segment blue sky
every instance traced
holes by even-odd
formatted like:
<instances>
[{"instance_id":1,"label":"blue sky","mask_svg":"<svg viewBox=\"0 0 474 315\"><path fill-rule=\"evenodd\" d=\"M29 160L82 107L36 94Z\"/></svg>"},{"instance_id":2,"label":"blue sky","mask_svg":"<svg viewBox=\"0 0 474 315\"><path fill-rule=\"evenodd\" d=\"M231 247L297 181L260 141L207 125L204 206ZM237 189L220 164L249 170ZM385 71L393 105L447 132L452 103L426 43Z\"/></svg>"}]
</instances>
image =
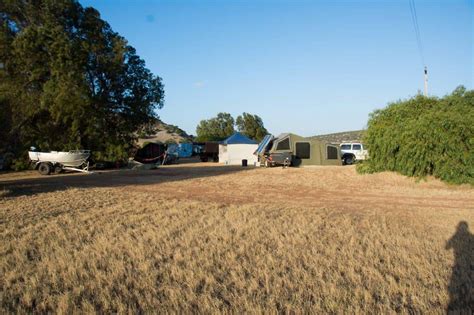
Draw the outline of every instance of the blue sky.
<instances>
[{"instance_id":1,"label":"blue sky","mask_svg":"<svg viewBox=\"0 0 474 315\"><path fill-rule=\"evenodd\" d=\"M215 116L219 112L229 112L235 117L243 111L259 115L271 133L293 132L305 136L365 128L369 112L384 107L387 103L412 96L423 89L423 68L412 22L408 0L390 1L153 1L112 0L94 1L81 0L82 6L94 6L114 30L124 36L146 62L148 68L163 79L165 86L165 107L157 113L165 122L177 125L193 135L200 120ZM461 84L472 90L474 79L473 0L415 1L425 60L429 71L429 94L440 96L445 95Z\"/></svg>"}]
</instances>

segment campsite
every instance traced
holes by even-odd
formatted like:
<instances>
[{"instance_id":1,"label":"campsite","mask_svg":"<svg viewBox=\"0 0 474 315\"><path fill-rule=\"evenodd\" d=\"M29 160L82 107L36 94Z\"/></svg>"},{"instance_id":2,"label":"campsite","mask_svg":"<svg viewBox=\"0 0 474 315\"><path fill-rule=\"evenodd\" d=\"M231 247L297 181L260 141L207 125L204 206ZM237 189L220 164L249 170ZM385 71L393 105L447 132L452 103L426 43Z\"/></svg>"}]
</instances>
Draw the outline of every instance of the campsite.
<instances>
[{"instance_id":1,"label":"campsite","mask_svg":"<svg viewBox=\"0 0 474 315\"><path fill-rule=\"evenodd\" d=\"M2 0L0 4L0 314L474 314L474 175L473 2L464 0L349 1L233 0L220 1Z\"/></svg>"}]
</instances>

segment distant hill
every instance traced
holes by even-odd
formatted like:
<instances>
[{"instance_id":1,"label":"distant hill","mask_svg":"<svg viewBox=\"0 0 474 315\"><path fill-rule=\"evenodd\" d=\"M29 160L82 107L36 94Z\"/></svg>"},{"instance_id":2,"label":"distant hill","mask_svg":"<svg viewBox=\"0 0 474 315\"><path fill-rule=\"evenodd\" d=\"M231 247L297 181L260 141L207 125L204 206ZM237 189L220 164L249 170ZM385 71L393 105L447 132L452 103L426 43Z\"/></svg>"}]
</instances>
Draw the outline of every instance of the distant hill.
<instances>
[{"instance_id":1,"label":"distant hill","mask_svg":"<svg viewBox=\"0 0 474 315\"><path fill-rule=\"evenodd\" d=\"M343 142L357 142L362 141L362 137L364 132L364 130L357 130L355 131L350 131L335 133L323 135L319 135L311 137L311 138L315 138L319 139L333 143L339 144Z\"/></svg>"},{"instance_id":2,"label":"distant hill","mask_svg":"<svg viewBox=\"0 0 474 315\"><path fill-rule=\"evenodd\" d=\"M167 143L174 142L176 143L189 142L193 141L193 137L187 134L185 131L174 125L168 124L158 119L155 122L143 128L139 133L138 145L142 145L146 142L163 143Z\"/></svg>"}]
</instances>

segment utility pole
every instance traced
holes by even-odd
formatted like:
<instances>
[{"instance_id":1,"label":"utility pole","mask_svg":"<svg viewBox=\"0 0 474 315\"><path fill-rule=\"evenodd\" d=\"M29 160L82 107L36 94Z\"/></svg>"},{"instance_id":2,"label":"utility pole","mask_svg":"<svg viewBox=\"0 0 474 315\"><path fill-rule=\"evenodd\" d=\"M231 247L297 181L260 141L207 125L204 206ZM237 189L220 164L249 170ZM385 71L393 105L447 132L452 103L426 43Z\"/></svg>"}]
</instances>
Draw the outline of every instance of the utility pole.
<instances>
[{"instance_id":1,"label":"utility pole","mask_svg":"<svg viewBox=\"0 0 474 315\"><path fill-rule=\"evenodd\" d=\"M424 96L427 97L428 95L428 77L427 68L425 65L424 70Z\"/></svg>"}]
</instances>

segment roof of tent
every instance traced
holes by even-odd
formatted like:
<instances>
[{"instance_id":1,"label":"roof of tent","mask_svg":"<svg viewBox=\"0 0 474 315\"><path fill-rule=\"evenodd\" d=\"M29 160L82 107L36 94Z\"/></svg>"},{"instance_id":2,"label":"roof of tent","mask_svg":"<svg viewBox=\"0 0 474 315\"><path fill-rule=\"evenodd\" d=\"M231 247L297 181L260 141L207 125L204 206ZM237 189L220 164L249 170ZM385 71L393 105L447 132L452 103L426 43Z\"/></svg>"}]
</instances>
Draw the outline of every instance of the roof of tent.
<instances>
[{"instance_id":1,"label":"roof of tent","mask_svg":"<svg viewBox=\"0 0 474 315\"><path fill-rule=\"evenodd\" d=\"M291 141L309 141L314 143L318 142L324 144L333 144L329 142L319 138L309 138L303 137L293 133L283 133L274 138L275 143L285 138L291 138Z\"/></svg>"},{"instance_id":2,"label":"roof of tent","mask_svg":"<svg viewBox=\"0 0 474 315\"><path fill-rule=\"evenodd\" d=\"M227 145L232 144L257 144L257 142L245 136L238 132L237 132L225 140L224 139L223 144Z\"/></svg>"}]
</instances>

